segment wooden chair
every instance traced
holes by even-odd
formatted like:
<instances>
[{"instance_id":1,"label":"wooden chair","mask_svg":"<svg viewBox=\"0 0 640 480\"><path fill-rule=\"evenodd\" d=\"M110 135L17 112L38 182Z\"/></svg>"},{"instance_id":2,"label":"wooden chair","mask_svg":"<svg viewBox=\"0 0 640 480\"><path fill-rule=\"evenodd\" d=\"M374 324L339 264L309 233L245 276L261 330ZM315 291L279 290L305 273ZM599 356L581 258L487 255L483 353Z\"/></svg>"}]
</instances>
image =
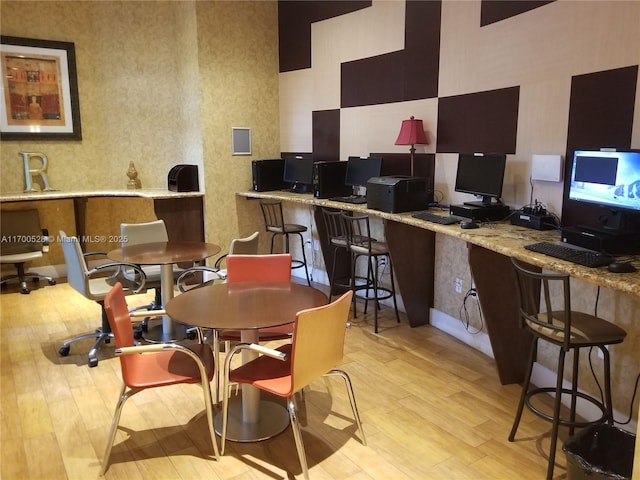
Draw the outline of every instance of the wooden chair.
<instances>
[{"instance_id":1,"label":"wooden chair","mask_svg":"<svg viewBox=\"0 0 640 480\"><path fill-rule=\"evenodd\" d=\"M275 395L286 399L298 455L305 480L309 478L306 456L298 418L294 395L315 380L323 376L339 375L345 382L355 421L361 437L362 443L367 445L360 420L351 381L347 373L336 368L342 362L345 335L349 313L351 298L354 292L348 291L332 303L299 312L293 327L293 341L275 350L252 344L239 344L228 354L225 362L223 388L223 420L221 436L221 449L224 454L228 416L228 390L231 383L248 384ZM244 349L254 350L264 355L233 370L230 367L234 354Z\"/></svg>"},{"instance_id":2,"label":"wooden chair","mask_svg":"<svg viewBox=\"0 0 640 480\"><path fill-rule=\"evenodd\" d=\"M553 475L559 426L569 426L569 434L573 434L575 428L600 423L613 424L613 409L611 393L609 345L621 343L627 334L623 329L599 317L571 309L570 277L564 274L543 272L512 257L520 305L520 326L533 335L529 364L513 426L509 436L509 441L514 441L525 404L536 415L552 423L551 443L548 462L547 479L551 480ZM602 351L604 366L604 399L599 399L578 390L578 380L580 349L594 347ZM559 347L557 367L557 379L555 387L531 388L530 382L532 370L537 356L537 347L539 339ZM576 417L576 405L579 398L596 407L602 413L601 417L592 421L579 421ZM536 395L554 393L553 413L549 414L535 404L532 400ZM563 387L565 354L573 350L572 389ZM562 418L560 411L563 395L570 395L570 409L568 418ZM551 295L555 286L559 287L561 296L556 297ZM540 290L542 290L542 303L540 299Z\"/></svg>"},{"instance_id":3,"label":"wooden chair","mask_svg":"<svg viewBox=\"0 0 640 480\"><path fill-rule=\"evenodd\" d=\"M112 448L123 407L126 400L135 394L148 389L179 384L200 384L203 390L209 431L216 460L219 460L219 451L215 436L212 399L210 383L214 376L216 366L212 350L207 344L190 344L188 347L177 343L163 343L140 345L135 345L131 323L131 319L121 283L116 283L104 300L104 306L108 320L115 337L116 347L116 354L120 356L120 363L123 382L111 425L101 471L102 476L108 468Z\"/></svg>"}]
</instances>

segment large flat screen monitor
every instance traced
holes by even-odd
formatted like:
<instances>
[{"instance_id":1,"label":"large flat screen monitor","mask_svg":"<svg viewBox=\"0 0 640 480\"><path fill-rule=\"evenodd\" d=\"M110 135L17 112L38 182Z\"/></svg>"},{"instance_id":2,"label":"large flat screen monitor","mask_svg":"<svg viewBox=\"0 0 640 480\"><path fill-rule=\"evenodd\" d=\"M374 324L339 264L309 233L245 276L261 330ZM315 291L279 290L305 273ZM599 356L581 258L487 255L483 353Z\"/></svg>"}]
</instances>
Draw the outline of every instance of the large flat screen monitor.
<instances>
[{"instance_id":1,"label":"large flat screen monitor","mask_svg":"<svg viewBox=\"0 0 640 480\"><path fill-rule=\"evenodd\" d=\"M304 156L288 156L284 158L283 181L290 184L290 191L297 193L305 193L310 190L313 182L313 158Z\"/></svg>"},{"instance_id":2,"label":"large flat screen monitor","mask_svg":"<svg viewBox=\"0 0 640 480\"><path fill-rule=\"evenodd\" d=\"M456 192L467 193L482 197L482 201L472 202L464 202L465 205L478 206L483 206L490 205L494 203L501 203L502 190L503 184L506 161L506 154L466 154L460 153L458 160L456 179L454 188Z\"/></svg>"},{"instance_id":3,"label":"large flat screen monitor","mask_svg":"<svg viewBox=\"0 0 640 480\"><path fill-rule=\"evenodd\" d=\"M635 224L640 216L640 152L618 151L619 152L576 150L573 156L568 196L570 200L598 205L606 209L606 213L600 218L600 226L613 232L624 230L627 221L626 217L635 217Z\"/></svg>"},{"instance_id":4,"label":"large flat screen monitor","mask_svg":"<svg viewBox=\"0 0 640 480\"><path fill-rule=\"evenodd\" d=\"M360 187L366 187L367 183L370 178L380 176L383 159L382 157L360 157L350 156L347 161L347 165L345 177L345 184L355 188Z\"/></svg>"}]
</instances>

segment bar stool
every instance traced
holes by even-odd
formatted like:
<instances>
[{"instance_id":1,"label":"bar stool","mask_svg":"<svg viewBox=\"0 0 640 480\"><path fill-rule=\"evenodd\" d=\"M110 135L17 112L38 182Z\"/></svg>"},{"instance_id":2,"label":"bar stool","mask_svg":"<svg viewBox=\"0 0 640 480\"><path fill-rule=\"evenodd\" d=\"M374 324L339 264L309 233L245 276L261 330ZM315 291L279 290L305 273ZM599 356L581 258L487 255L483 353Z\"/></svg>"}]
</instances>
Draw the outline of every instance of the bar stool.
<instances>
[{"instance_id":1,"label":"bar stool","mask_svg":"<svg viewBox=\"0 0 640 480\"><path fill-rule=\"evenodd\" d=\"M302 233L308 231L305 225L285 223L284 220L281 201L274 201L260 200L260 204L265 224L266 231L272 233L271 242L270 253L273 253L274 247L274 241L276 237L282 235L285 240L285 253L290 253L290 244L289 235L297 235L301 241L302 260L292 260L292 269L300 268L304 268L308 285L311 286L307 265L304 240Z\"/></svg>"},{"instance_id":2,"label":"bar stool","mask_svg":"<svg viewBox=\"0 0 640 480\"><path fill-rule=\"evenodd\" d=\"M539 268L531 266L512 258L520 304L520 325L533 335L529 364L513 426L508 440L513 442L515 437L525 404L535 415L552 422L551 444L548 463L547 479L551 480L553 475L558 432L560 425L569 427L569 434L572 435L576 427L581 428L592 424L603 423L613 424L613 410L611 393L609 345L621 343L626 336L626 332L618 326L596 316L581 312L571 310L570 295L570 279L568 275L555 273L542 273ZM578 391L579 349L588 347L598 347L603 354L604 386L604 399L600 400L588 394ZM538 340L543 340L559 347L557 370L557 381L555 387L530 388L531 371L536 360ZM602 414L600 418L590 421L581 421L576 419L576 405L579 398L595 406ZM555 393L552 415L533 405L532 399L535 395ZM571 389L563 388L565 354L573 350L573 365ZM570 395L570 405L569 418L561 418L560 411L563 395ZM554 284L562 288L562 295L552 304L552 294ZM540 290L542 290L542 309L540 299Z\"/></svg>"},{"instance_id":3,"label":"bar stool","mask_svg":"<svg viewBox=\"0 0 640 480\"><path fill-rule=\"evenodd\" d=\"M331 301L332 296L338 293L342 293L341 289L351 289L351 284L350 277L337 279L335 278L336 272L336 266L339 255L343 258L349 259L350 255L349 248L343 221L341 217L343 212L342 210L334 210L326 208L322 208L323 218L324 218L327 237L329 245L332 249L332 267L327 269L330 289L329 296L329 304Z\"/></svg>"},{"instance_id":4,"label":"bar stool","mask_svg":"<svg viewBox=\"0 0 640 480\"><path fill-rule=\"evenodd\" d=\"M356 318L356 296L365 299L364 313L366 314L368 300L374 300L374 332L378 334L378 320L379 300L392 298L397 322L400 322L397 306L393 268L387 244L371 237L369 217L365 215L357 216L343 212L341 216L351 257L351 288L354 292L353 298L354 318ZM379 261L381 257L386 259L390 274L390 288L380 286L379 269ZM361 257L367 257L367 275L363 283L358 283L356 274L357 260ZM357 293L364 290L364 296ZM369 290L373 290L373 295L370 294Z\"/></svg>"}]
</instances>

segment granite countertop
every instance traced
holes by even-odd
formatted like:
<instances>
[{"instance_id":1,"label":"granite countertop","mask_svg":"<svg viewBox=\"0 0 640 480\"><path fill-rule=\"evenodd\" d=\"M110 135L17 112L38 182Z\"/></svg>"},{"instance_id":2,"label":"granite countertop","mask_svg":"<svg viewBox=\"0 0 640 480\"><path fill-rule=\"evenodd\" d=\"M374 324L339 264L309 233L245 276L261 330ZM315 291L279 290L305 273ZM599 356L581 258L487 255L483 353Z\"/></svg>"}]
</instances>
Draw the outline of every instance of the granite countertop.
<instances>
[{"instance_id":1,"label":"granite countertop","mask_svg":"<svg viewBox=\"0 0 640 480\"><path fill-rule=\"evenodd\" d=\"M76 191L69 191L57 190L30 192L9 192L0 194L0 202L25 201L47 200L77 198L100 197L135 197L156 199L167 198L171 198L194 197L203 196L204 192L176 192L163 189L114 189L110 190Z\"/></svg>"},{"instance_id":2,"label":"granite countertop","mask_svg":"<svg viewBox=\"0 0 640 480\"><path fill-rule=\"evenodd\" d=\"M261 192L247 191L236 194L248 198L274 199L308 205L341 209L372 215L387 220L404 223L445 235L451 236L507 256L512 256L534 265L565 274L585 282L640 296L640 257L636 256L632 262L637 269L637 272L621 274L609 272L606 267L590 268L523 249L525 245L544 241L549 242L560 242L560 233L554 230L541 231L513 225L507 222L483 222L481 228L462 230L459 225L442 225L418 219L411 215L416 212L390 213L368 209L366 204L347 204L324 199L314 198L312 194L301 194L284 191ZM447 211L443 210L443 215L448 215Z\"/></svg>"}]
</instances>

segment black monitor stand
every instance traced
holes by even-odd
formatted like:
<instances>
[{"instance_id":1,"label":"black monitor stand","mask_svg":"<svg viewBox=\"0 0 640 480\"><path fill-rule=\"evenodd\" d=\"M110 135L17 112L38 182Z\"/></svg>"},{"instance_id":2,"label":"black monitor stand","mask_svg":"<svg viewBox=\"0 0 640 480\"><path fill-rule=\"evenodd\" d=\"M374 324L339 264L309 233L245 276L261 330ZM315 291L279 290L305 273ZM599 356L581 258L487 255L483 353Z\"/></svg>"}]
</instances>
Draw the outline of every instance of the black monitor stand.
<instances>
[{"instance_id":1,"label":"black monitor stand","mask_svg":"<svg viewBox=\"0 0 640 480\"><path fill-rule=\"evenodd\" d=\"M290 191L290 192L295 193L307 193L311 190L311 186L307 184L300 183L296 183L291 186Z\"/></svg>"},{"instance_id":2,"label":"black monitor stand","mask_svg":"<svg viewBox=\"0 0 640 480\"><path fill-rule=\"evenodd\" d=\"M493 197L487 196L482 196L482 200L476 201L464 202L463 205L474 207L485 208L502 207L505 205L499 200L493 201Z\"/></svg>"}]
</instances>

